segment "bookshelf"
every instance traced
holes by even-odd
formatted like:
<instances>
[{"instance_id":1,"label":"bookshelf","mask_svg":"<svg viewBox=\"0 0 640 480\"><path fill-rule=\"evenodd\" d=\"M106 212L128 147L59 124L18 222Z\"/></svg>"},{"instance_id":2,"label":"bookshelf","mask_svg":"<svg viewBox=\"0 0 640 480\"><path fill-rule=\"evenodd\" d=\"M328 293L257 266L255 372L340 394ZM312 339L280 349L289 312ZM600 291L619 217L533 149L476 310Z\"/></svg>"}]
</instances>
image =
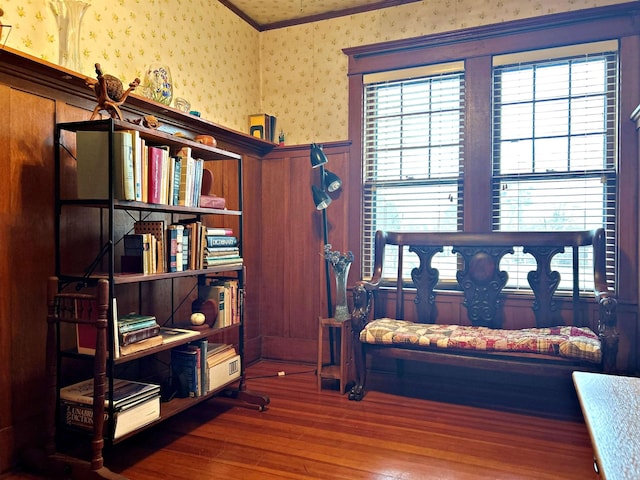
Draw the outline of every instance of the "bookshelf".
<instances>
[{"instance_id":1,"label":"bookshelf","mask_svg":"<svg viewBox=\"0 0 640 480\"><path fill-rule=\"evenodd\" d=\"M200 288L215 279L233 280L242 298L245 286L246 267L238 260L205 268L202 264L206 226L228 227L237 238L239 258L242 258L242 157L236 153L198 143L187 138L113 119L57 124L55 132L55 275L49 284L50 314L48 344L48 370L51 374L51 398L56 405L55 425L58 430L67 430L60 412L60 389L78 380L76 367L69 369L68 364L87 363L85 371L92 372L95 384L104 384L104 430L95 417L101 410L94 407L94 446L99 436L107 447L217 395L238 400L261 411L270 402L267 396L246 391L244 369L244 323L242 309L238 307L238 322L218 327L210 321L210 328L195 330L194 334L177 341L158 345L122 356L117 343L119 314L134 312L154 315L161 327L190 329L189 318ZM115 184L128 178L122 169L127 167L119 152L118 140L124 131L133 131L146 145L166 148L169 156L186 149L205 166L213 162L224 162L223 171L237 181L237 198L227 200L227 209L201 208L198 204L197 186L199 179L194 175L192 200L177 204L168 193L162 203L149 203L141 185L130 200L125 199L127 188ZM240 359L240 376L195 397L177 398L164 392L176 392L171 375L171 350L182 345L207 339L214 342L231 337ZM174 252L168 245L170 236L164 235L162 255L155 251L154 272L146 273L125 269L124 237L134 232L134 227L141 222L161 222L165 231L172 224L198 224L191 240L192 264L180 271L170 271L169 261ZM129 380L159 384L163 393L159 417L145 425L117 438L113 435L116 416L112 393L114 379L125 376ZM106 308L100 315L104 328L96 328L96 354L91 356L78 353L77 346L68 342L69 329L55 310L56 299L75 294L106 298ZM93 159L93 170L89 176L79 167L86 158L80 155L78 146L85 136L82 132L90 132L105 140L103 164ZM133 189L149 175L142 168L136 177L133 164ZM95 465L101 464L102 445L92 453ZM83 146L84 151L92 151L92 144ZM162 181L171 189L169 176ZM87 323L72 318L69 323ZM178 189L179 176L173 188ZM99 182L107 182L106 189ZM100 403L100 395L93 402Z\"/></svg>"}]
</instances>

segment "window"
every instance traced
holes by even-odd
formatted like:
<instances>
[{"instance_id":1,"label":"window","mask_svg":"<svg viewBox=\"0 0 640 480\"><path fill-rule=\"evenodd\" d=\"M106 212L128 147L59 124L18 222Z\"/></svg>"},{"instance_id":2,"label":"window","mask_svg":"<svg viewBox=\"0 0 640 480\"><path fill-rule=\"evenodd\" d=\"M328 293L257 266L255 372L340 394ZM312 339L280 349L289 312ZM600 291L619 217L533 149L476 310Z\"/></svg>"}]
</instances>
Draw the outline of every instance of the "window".
<instances>
[{"instance_id":1,"label":"window","mask_svg":"<svg viewBox=\"0 0 640 480\"><path fill-rule=\"evenodd\" d=\"M365 89L364 130L364 197L363 240L364 264L370 271L373 263L373 245L376 229L391 230L454 231L461 229L463 144L464 122L464 74L460 63L415 70L398 72L390 79L383 75L368 76ZM391 263L384 267L389 276L395 276L397 266ZM454 271L456 265L449 259L438 267ZM411 265L405 273L408 277Z\"/></svg>"},{"instance_id":2,"label":"window","mask_svg":"<svg viewBox=\"0 0 640 480\"><path fill-rule=\"evenodd\" d=\"M493 91L493 142L492 191L493 229L503 231L587 230L606 226L612 254L615 235L616 176L617 60L614 41L571 48L587 51L578 55L565 56L565 48L526 53L525 60L512 63L514 55L494 58ZM536 263L532 257L519 252L516 256L508 256L502 261L517 264L519 274L510 278L510 287L528 287L526 275ZM562 280L559 288L571 288L571 251L554 257L554 268L560 272ZM591 274L592 254L587 248L581 259L581 288L593 289ZM544 57L544 60L527 60L533 57Z\"/></svg>"}]
</instances>

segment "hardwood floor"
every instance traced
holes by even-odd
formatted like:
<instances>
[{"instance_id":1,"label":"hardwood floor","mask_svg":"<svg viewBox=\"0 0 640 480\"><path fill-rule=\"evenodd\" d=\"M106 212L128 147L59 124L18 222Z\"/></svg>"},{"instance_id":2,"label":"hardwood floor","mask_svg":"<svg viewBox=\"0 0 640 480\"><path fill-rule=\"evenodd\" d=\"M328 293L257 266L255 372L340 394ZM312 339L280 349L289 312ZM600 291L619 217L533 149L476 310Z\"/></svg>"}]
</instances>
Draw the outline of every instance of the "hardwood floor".
<instances>
[{"instance_id":1,"label":"hardwood floor","mask_svg":"<svg viewBox=\"0 0 640 480\"><path fill-rule=\"evenodd\" d=\"M372 391L360 402L353 402L329 387L318 393L313 366L264 361L248 368L248 389L270 395L271 402L265 412L219 404L216 400L201 404L114 447L107 457L107 464L112 470L134 480L188 480L221 478L238 479L366 479L389 480L426 479L521 479L586 480L598 478L592 468L592 452L586 427L581 421L566 421L418 399ZM17 474L6 479L36 478ZM286 376L277 376L277 371L284 371Z\"/></svg>"}]
</instances>

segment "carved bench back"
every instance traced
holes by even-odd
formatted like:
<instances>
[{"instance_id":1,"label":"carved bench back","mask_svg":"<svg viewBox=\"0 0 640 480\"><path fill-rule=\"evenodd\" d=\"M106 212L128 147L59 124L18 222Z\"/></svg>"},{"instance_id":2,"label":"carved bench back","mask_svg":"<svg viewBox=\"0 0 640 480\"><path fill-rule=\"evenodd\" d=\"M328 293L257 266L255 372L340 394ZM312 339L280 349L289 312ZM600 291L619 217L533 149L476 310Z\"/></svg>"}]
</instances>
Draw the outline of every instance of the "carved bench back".
<instances>
[{"instance_id":1,"label":"carved bench back","mask_svg":"<svg viewBox=\"0 0 640 480\"><path fill-rule=\"evenodd\" d=\"M472 325L498 328L502 326L503 308L503 290L508 280L508 272L499 269L503 256L514 253L514 247L521 247L536 260L536 268L528 273L527 278L534 295L533 307L538 327L551 327L562 323L555 296L560 280L560 273L551 269L551 262L554 256L570 247L572 251L572 299L574 303L574 326L579 324L577 303L580 297L580 290L578 270L580 249L593 245L593 252L596 289L605 276L604 269L605 241L604 231L600 229L591 231L551 232L433 233L411 232L376 232L374 283L381 279L385 245L398 245L398 273L396 283L397 294L395 318L404 318L404 284L401 273L406 247L419 258L419 266L412 270L411 275L417 294L415 300L419 323L434 323L437 317L436 300L436 288L439 278L439 271L431 265L434 255L449 247L459 255L460 261L456 276L459 288L463 293L469 321Z\"/></svg>"}]
</instances>

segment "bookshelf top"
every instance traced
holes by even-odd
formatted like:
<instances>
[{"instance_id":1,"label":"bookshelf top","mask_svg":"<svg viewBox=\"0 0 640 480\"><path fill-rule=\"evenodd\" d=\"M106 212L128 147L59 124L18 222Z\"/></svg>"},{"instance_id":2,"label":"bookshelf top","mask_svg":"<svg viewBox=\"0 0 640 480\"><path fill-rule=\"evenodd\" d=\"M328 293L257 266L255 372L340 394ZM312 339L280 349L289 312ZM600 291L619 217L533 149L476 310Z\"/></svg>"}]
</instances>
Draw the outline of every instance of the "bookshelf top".
<instances>
[{"instance_id":1,"label":"bookshelf top","mask_svg":"<svg viewBox=\"0 0 640 480\"><path fill-rule=\"evenodd\" d=\"M201 158L204 160L241 160L241 155L215 147L205 145L195 141L190 138L162 131L162 126L157 129L152 129L144 127L134 123L113 119L60 123L57 126L59 131L63 130L76 132L79 131L97 131L138 130L143 138L148 142L158 145L166 145L172 147L180 148L185 146L192 148L192 155L196 158Z\"/></svg>"}]
</instances>

